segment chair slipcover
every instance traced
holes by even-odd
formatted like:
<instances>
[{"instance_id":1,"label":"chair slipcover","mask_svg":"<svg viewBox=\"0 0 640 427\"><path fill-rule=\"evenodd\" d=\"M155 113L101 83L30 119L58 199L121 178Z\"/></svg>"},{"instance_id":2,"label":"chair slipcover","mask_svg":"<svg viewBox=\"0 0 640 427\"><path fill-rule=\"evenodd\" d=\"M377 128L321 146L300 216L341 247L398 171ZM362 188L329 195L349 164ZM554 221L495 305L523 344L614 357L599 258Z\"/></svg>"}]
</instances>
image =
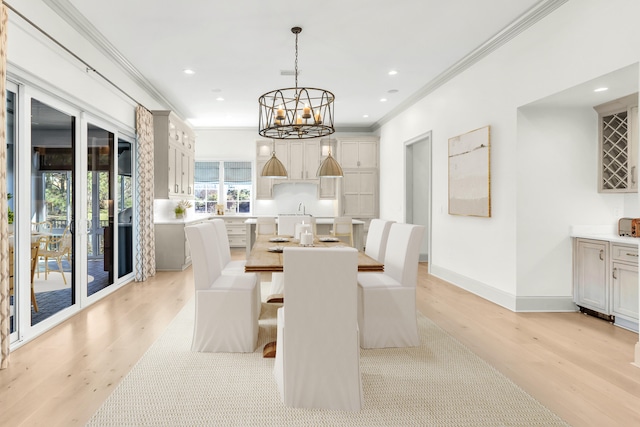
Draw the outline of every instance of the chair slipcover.
<instances>
[{"instance_id":1,"label":"chair slipcover","mask_svg":"<svg viewBox=\"0 0 640 427\"><path fill-rule=\"evenodd\" d=\"M231 275L222 275L218 237L215 226L211 221L199 224L185 227L185 232L191 248L196 303L195 322L192 346L192 351L211 352L253 352L257 344L258 332L258 317L259 309L255 309L259 299L259 281L256 273L242 273Z\"/></svg>"},{"instance_id":2,"label":"chair slipcover","mask_svg":"<svg viewBox=\"0 0 640 427\"><path fill-rule=\"evenodd\" d=\"M276 235L277 233L276 221L275 217L257 217L256 222L256 235Z\"/></svg>"},{"instance_id":3,"label":"chair slipcover","mask_svg":"<svg viewBox=\"0 0 640 427\"><path fill-rule=\"evenodd\" d=\"M224 274L228 273L232 274L239 273L244 273L245 269L246 260L231 260L231 255L228 235L225 222L221 219L214 219L209 221L215 225L217 234L217 243L218 241L221 256L220 257L222 272Z\"/></svg>"},{"instance_id":4,"label":"chair slipcover","mask_svg":"<svg viewBox=\"0 0 640 427\"><path fill-rule=\"evenodd\" d=\"M344 236L349 238L349 242L350 246L354 246L353 238L353 234L352 217L334 217L333 228L331 234L336 237Z\"/></svg>"},{"instance_id":5,"label":"chair slipcover","mask_svg":"<svg viewBox=\"0 0 640 427\"><path fill-rule=\"evenodd\" d=\"M358 339L357 316L357 251L353 248L304 248L286 247L284 251L284 268L286 301L283 307L277 310L277 338L274 374L283 402L289 407L347 410L360 410L363 398L359 360L360 351Z\"/></svg>"},{"instance_id":6,"label":"chair slipcover","mask_svg":"<svg viewBox=\"0 0 640 427\"><path fill-rule=\"evenodd\" d=\"M310 215L282 215L278 217L278 235L294 236L295 230L295 225L302 222L306 223L310 223Z\"/></svg>"},{"instance_id":7,"label":"chair slipcover","mask_svg":"<svg viewBox=\"0 0 640 427\"><path fill-rule=\"evenodd\" d=\"M416 290L419 253L424 229L421 225L401 224L395 223L391 225L387 242L385 258L385 273L358 273L358 320L360 331L360 346L366 348L407 347L419 345L416 315Z\"/></svg>"},{"instance_id":8,"label":"chair slipcover","mask_svg":"<svg viewBox=\"0 0 640 427\"><path fill-rule=\"evenodd\" d=\"M368 230L365 248L365 254L374 259L384 264L386 246L390 227L394 221L388 221L380 219L371 219Z\"/></svg>"}]
</instances>

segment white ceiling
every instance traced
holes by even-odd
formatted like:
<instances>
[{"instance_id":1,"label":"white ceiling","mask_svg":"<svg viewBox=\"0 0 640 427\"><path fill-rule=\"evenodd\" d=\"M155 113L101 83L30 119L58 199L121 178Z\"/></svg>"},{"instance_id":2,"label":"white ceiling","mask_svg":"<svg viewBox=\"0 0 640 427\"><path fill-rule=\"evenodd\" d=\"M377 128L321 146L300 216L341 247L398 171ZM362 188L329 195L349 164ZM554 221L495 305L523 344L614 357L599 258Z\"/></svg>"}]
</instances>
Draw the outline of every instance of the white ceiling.
<instances>
[{"instance_id":1,"label":"white ceiling","mask_svg":"<svg viewBox=\"0 0 640 427\"><path fill-rule=\"evenodd\" d=\"M538 15L541 8L565 2L556 0L326 0L319 2L296 2L281 0L184 0L172 2L153 0L47 0L48 4L72 10L89 31L99 33L166 99L168 106L197 127L257 127L258 113L257 99L261 94L278 88L294 86L294 76L280 76L281 70L294 70L294 36L290 30L294 25L304 28L299 37L299 86L318 87L335 93L335 122L337 128L371 128L399 109L458 62L491 39L495 39L512 23ZM196 71L192 76L183 72L186 68ZM388 75L389 70L397 70L397 76Z\"/></svg>"}]
</instances>

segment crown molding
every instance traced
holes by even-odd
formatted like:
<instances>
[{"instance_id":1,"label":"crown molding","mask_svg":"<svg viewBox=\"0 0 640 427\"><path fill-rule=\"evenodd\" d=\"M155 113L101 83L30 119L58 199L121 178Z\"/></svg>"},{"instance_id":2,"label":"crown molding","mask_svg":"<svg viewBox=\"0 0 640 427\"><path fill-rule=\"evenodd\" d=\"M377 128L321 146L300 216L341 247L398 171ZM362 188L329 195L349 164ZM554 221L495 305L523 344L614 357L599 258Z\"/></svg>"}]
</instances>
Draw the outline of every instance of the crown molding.
<instances>
[{"instance_id":1,"label":"crown molding","mask_svg":"<svg viewBox=\"0 0 640 427\"><path fill-rule=\"evenodd\" d=\"M374 131L380 129L382 125L388 122L406 110L417 102L485 57L490 53L503 45L545 17L570 0L541 0L520 16L510 24L474 50L443 72L437 76L424 86L405 100L375 123L370 127Z\"/></svg>"},{"instance_id":2,"label":"crown molding","mask_svg":"<svg viewBox=\"0 0 640 427\"><path fill-rule=\"evenodd\" d=\"M183 116L177 108L140 73L97 29L94 25L89 22L68 0L42 0L47 5L66 22L117 66L151 97L174 112L179 116Z\"/></svg>"}]
</instances>

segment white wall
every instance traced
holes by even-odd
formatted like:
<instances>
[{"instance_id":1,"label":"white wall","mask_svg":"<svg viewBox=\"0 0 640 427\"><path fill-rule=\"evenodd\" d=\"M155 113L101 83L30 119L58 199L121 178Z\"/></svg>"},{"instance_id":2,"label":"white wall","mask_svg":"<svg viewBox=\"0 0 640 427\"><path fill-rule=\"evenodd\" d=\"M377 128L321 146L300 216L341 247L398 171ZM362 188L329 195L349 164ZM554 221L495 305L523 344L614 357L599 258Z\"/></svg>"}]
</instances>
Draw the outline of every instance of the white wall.
<instances>
[{"instance_id":1,"label":"white wall","mask_svg":"<svg viewBox=\"0 0 640 427\"><path fill-rule=\"evenodd\" d=\"M640 2L629 0L585 0L569 2L415 104L381 128L381 216L401 221L404 217L402 196L403 176L397 169L403 162L404 142L431 130L433 138L433 203L431 272L509 308L516 309L521 290L525 296L551 297L558 296L561 304L570 293L565 283L551 289L535 287L540 281L534 278L520 288L518 268L519 248L533 246L526 256L534 255L536 262L550 258L558 244L566 243L568 229L555 226L543 236L544 242L531 242L530 233L519 234L519 199L529 195L519 194L518 183L523 180L523 189L532 187L521 171L531 162L528 158L520 158L518 154L524 143L518 139L518 107L637 61L640 57ZM492 218L480 218L447 215L447 150L449 138L486 125L491 125L491 182ZM538 197L556 200L562 197L562 188L549 184ZM584 160L593 163L595 152L584 153ZM608 213L600 219L607 223L612 218ZM537 168L547 168L546 163L536 163ZM595 192L595 180L590 183ZM621 42L612 44L612 38Z\"/></svg>"},{"instance_id":2,"label":"white wall","mask_svg":"<svg viewBox=\"0 0 640 427\"><path fill-rule=\"evenodd\" d=\"M54 94L82 109L105 118L132 134L135 127L135 107L136 103L116 89L93 71L87 71L86 66L51 41L14 13L9 11L7 59L9 78L13 79L18 76L18 83L26 82L46 90L53 90ZM167 109L155 100L87 41L40 0L16 3L19 13L24 15L77 55L111 80L140 103L149 109Z\"/></svg>"}]
</instances>

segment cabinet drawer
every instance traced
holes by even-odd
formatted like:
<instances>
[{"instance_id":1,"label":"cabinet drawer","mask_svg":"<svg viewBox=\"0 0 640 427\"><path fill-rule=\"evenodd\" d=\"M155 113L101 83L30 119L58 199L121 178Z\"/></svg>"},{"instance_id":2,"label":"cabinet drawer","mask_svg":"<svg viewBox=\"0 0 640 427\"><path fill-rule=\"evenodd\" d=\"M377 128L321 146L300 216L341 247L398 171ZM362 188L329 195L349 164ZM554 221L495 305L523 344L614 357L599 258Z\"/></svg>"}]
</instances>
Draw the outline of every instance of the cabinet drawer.
<instances>
[{"instance_id":1,"label":"cabinet drawer","mask_svg":"<svg viewBox=\"0 0 640 427\"><path fill-rule=\"evenodd\" d=\"M612 244L612 259L618 261L628 262L638 264L638 247L620 245L616 244Z\"/></svg>"},{"instance_id":2,"label":"cabinet drawer","mask_svg":"<svg viewBox=\"0 0 640 427\"><path fill-rule=\"evenodd\" d=\"M227 230L228 235L244 235L246 232L246 227L244 224L240 225L232 224L227 224L226 228Z\"/></svg>"},{"instance_id":3,"label":"cabinet drawer","mask_svg":"<svg viewBox=\"0 0 640 427\"><path fill-rule=\"evenodd\" d=\"M229 238L229 243L231 247L245 247L246 245L246 238L243 234L243 236L236 235L234 236L230 235Z\"/></svg>"}]
</instances>

